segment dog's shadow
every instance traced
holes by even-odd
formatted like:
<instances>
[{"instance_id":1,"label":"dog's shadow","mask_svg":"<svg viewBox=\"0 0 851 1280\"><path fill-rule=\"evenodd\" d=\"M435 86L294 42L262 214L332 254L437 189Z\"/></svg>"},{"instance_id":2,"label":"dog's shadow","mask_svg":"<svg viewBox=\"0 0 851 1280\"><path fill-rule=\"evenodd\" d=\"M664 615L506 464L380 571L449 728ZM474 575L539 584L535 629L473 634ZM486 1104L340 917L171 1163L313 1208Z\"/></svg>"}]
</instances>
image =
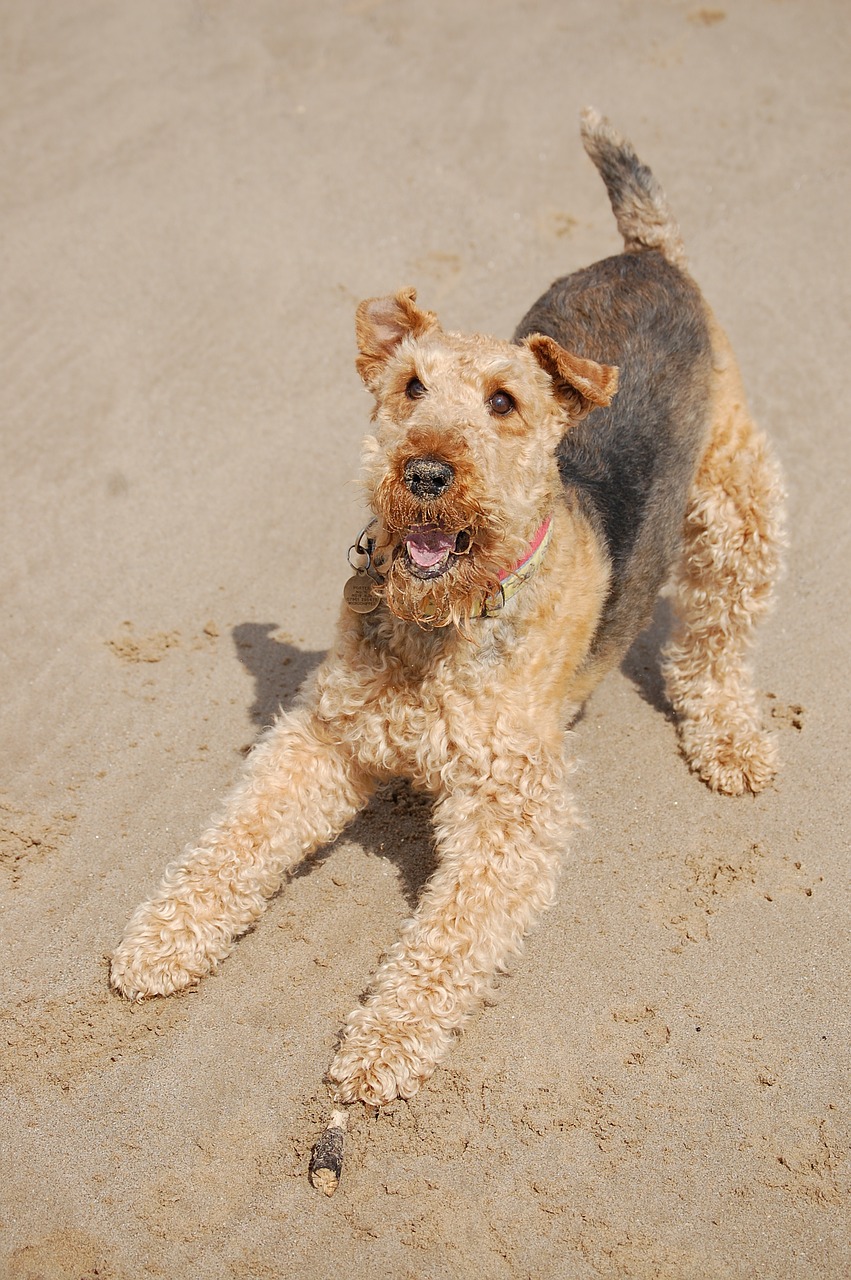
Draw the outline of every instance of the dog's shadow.
<instances>
[{"instance_id":1,"label":"dog's shadow","mask_svg":"<svg viewBox=\"0 0 851 1280\"><path fill-rule=\"evenodd\" d=\"M642 699L672 722L676 718L666 693L662 671L662 652L671 630L672 611L667 599L658 598L650 624L637 636L621 663L620 670L636 687Z\"/></svg>"},{"instance_id":2,"label":"dog's shadow","mask_svg":"<svg viewBox=\"0 0 851 1280\"><path fill-rule=\"evenodd\" d=\"M264 730L272 724L279 711L291 709L300 687L326 655L320 651L302 651L274 634L280 630L275 623L242 623L233 628L232 635L237 657L255 681L255 697L249 713L259 730Z\"/></svg>"},{"instance_id":3,"label":"dog's shadow","mask_svg":"<svg viewBox=\"0 0 851 1280\"><path fill-rule=\"evenodd\" d=\"M340 838L356 842L370 855L390 858L398 870L401 886L411 907L416 904L422 888L435 869L436 861L431 824L432 803L430 798L416 793L404 779L395 779L379 789L369 805L351 822ZM303 651L275 635L280 630L275 623L244 623L233 627L232 635L237 657L255 680L255 698L250 710L251 718L261 732L272 724L279 712L290 710L295 703L299 689L326 655L320 651ZM306 875L332 855L336 841L299 864L290 872L289 879L296 879Z\"/></svg>"}]
</instances>

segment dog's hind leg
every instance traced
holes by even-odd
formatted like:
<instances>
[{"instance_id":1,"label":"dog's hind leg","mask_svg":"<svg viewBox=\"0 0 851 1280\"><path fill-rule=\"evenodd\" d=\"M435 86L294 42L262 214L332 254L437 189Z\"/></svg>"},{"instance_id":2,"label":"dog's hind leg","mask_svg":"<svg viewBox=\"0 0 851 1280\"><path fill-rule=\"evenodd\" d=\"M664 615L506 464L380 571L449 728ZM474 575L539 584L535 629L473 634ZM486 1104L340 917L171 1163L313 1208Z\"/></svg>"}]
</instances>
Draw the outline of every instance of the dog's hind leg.
<instances>
[{"instance_id":1,"label":"dog's hind leg","mask_svg":"<svg viewBox=\"0 0 851 1280\"><path fill-rule=\"evenodd\" d=\"M368 801L375 783L352 759L351 752L330 741L329 730L305 708L281 717L250 755L244 777L227 802L223 815L185 855L168 868L156 896L138 906L112 959L111 984L130 999L173 994L194 985L229 953L234 941L261 914L288 869L307 854L334 838Z\"/></svg>"},{"instance_id":2,"label":"dog's hind leg","mask_svg":"<svg viewBox=\"0 0 851 1280\"><path fill-rule=\"evenodd\" d=\"M750 418L735 362L723 334L713 325L716 383L709 440L691 491L685 522L683 551L671 584L675 623L663 666L668 694L678 718L683 750L692 768L715 790L731 794L762 790L776 774L777 757L774 739L763 730L747 658L756 623L767 612L780 567L782 488L779 470L765 438Z\"/></svg>"}]
</instances>

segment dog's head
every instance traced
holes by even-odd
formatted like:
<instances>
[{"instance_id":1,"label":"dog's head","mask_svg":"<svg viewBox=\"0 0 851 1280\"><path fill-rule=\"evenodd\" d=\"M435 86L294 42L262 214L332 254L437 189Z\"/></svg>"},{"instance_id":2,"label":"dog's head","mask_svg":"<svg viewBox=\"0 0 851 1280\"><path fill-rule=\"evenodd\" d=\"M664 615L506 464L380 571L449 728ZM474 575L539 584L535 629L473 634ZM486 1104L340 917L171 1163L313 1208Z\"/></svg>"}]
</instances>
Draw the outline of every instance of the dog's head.
<instances>
[{"instance_id":1,"label":"dog's head","mask_svg":"<svg viewBox=\"0 0 851 1280\"><path fill-rule=\"evenodd\" d=\"M478 335L461 335L444 331L433 313L418 308L413 288L362 302L357 311L358 372L375 398L375 433L364 441L364 482L376 520L376 563L383 578L382 595L394 615L425 628L464 624L484 599L498 591L500 580L522 561L536 530L551 513L559 483L554 451L565 431L597 405L609 404L617 384L617 370L571 355L548 337L533 335L517 345Z\"/></svg>"}]
</instances>

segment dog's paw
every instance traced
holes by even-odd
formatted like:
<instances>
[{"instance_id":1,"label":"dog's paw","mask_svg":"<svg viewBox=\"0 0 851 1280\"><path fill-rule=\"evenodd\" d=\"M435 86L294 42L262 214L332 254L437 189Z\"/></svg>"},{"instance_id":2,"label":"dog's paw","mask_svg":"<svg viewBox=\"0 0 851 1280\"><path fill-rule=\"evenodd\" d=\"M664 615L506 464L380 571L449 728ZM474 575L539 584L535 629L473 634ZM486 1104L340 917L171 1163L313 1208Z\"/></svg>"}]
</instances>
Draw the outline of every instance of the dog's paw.
<instances>
[{"instance_id":1,"label":"dog's paw","mask_svg":"<svg viewBox=\"0 0 851 1280\"><path fill-rule=\"evenodd\" d=\"M760 729L750 728L746 731L734 732L730 728L720 729L703 721L684 721L680 726L684 752L693 770L714 790L727 795L738 795L748 792L757 793L767 787L776 776L778 765L778 750L773 736Z\"/></svg>"},{"instance_id":2,"label":"dog's paw","mask_svg":"<svg viewBox=\"0 0 851 1280\"><path fill-rule=\"evenodd\" d=\"M110 967L110 983L115 990L130 1000L141 1000L151 997L177 994L193 987L215 967L217 957L196 925L177 912L170 917L152 907L143 907L131 921L121 943L112 956Z\"/></svg>"},{"instance_id":3,"label":"dog's paw","mask_svg":"<svg viewBox=\"0 0 851 1280\"><path fill-rule=\"evenodd\" d=\"M201 972L194 972L174 956L152 955L146 947L126 947L122 944L113 955L110 964L110 984L118 993L131 1000L138 1001L157 996L168 996L190 989L210 970L207 966Z\"/></svg>"},{"instance_id":4,"label":"dog's paw","mask_svg":"<svg viewBox=\"0 0 851 1280\"><path fill-rule=\"evenodd\" d=\"M385 1023L373 1010L361 1008L350 1017L347 1031L327 1075L340 1103L362 1102L377 1108L398 1098L411 1098L432 1074L439 1060L443 1057L451 1037L437 1027L429 1029L422 1025L393 1023L389 1018Z\"/></svg>"}]
</instances>

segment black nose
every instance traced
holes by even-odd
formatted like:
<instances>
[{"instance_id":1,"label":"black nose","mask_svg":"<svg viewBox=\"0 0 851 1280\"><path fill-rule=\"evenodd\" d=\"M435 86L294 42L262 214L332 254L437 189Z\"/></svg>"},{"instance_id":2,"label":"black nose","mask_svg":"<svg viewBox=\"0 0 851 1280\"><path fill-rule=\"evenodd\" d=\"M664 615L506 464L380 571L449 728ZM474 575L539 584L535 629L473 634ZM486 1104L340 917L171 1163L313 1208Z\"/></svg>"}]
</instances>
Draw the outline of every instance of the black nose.
<instances>
[{"instance_id":1,"label":"black nose","mask_svg":"<svg viewBox=\"0 0 851 1280\"><path fill-rule=\"evenodd\" d=\"M437 498L447 491L453 483L455 474L453 468L447 463L428 458L418 458L407 461L404 468L404 481L407 488L418 498L425 500Z\"/></svg>"}]
</instances>

